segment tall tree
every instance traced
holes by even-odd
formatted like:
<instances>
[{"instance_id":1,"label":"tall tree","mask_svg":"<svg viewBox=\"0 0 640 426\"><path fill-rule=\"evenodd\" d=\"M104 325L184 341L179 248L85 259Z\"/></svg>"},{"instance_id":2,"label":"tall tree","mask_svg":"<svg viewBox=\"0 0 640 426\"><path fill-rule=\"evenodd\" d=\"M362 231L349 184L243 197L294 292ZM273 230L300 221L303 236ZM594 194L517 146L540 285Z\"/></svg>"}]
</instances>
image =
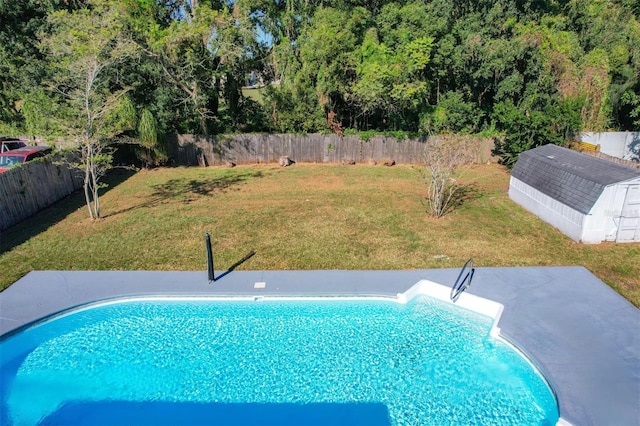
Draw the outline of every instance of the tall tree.
<instances>
[{"instance_id":1,"label":"tall tree","mask_svg":"<svg viewBox=\"0 0 640 426\"><path fill-rule=\"evenodd\" d=\"M227 3L198 1L158 3L141 0L127 0L133 12L132 27L135 31L135 38L144 53L156 63L169 83L180 89L181 96L176 103L187 107L198 123L198 128L188 130L201 132L206 135L220 130L220 101L225 100L232 124L237 124L236 118L240 116L243 102L241 89L250 70L248 66L257 46L248 19L239 7L229 8Z\"/></svg>"},{"instance_id":2,"label":"tall tree","mask_svg":"<svg viewBox=\"0 0 640 426\"><path fill-rule=\"evenodd\" d=\"M357 59L356 52L371 21L370 13L365 8L355 7L348 15L337 9L331 8L321 8L316 11L312 24L303 32L300 50L300 57L303 65L299 72L305 73L315 89L319 108L328 117L331 113L332 120L341 121L345 119L349 109L347 94L356 74ZM338 119L332 118L337 114Z\"/></svg>"},{"instance_id":3,"label":"tall tree","mask_svg":"<svg viewBox=\"0 0 640 426\"><path fill-rule=\"evenodd\" d=\"M403 6L393 3L384 5L375 19L373 26L368 30L360 47L357 79L353 85L353 96L362 110L363 116L370 125L381 130L388 128L417 131L417 117L427 104L430 82L426 74L427 66L431 61L432 49L434 39L430 34L429 18L424 5L420 2L412 2Z\"/></svg>"},{"instance_id":4,"label":"tall tree","mask_svg":"<svg viewBox=\"0 0 640 426\"><path fill-rule=\"evenodd\" d=\"M38 48L38 34L46 25L47 14L62 7L61 2L53 0L34 1L30 0L1 0L0 6L0 133L25 132L24 119L22 112L22 106L25 98L31 89L38 86L46 71L46 58ZM66 6L72 8L76 2Z\"/></svg>"},{"instance_id":5,"label":"tall tree","mask_svg":"<svg viewBox=\"0 0 640 426\"><path fill-rule=\"evenodd\" d=\"M65 104L58 112L63 115L59 118L67 135L80 142L81 161L77 166L84 172L84 189L87 207L91 218L96 219L100 217L99 191L102 186L101 179L105 171L110 167L112 158L109 149L113 137L125 130L135 128L135 112L126 94L130 88L120 86L118 82L118 68L124 63L124 59L136 54L136 46L125 38L122 17L127 14L121 3L107 0L91 0L87 7L72 11L60 11L50 14L48 20L52 30L42 38L42 47L52 60L51 79L47 82L52 95Z\"/></svg>"},{"instance_id":6,"label":"tall tree","mask_svg":"<svg viewBox=\"0 0 640 426\"><path fill-rule=\"evenodd\" d=\"M581 44L588 57L585 57L585 73L589 73L584 83L589 87L598 88L604 91L597 100L603 100L601 116L595 123L633 131L633 121L630 116L631 109L626 100L640 94L640 51L637 47L640 43L640 28L638 12L638 2L621 0L572 0L567 3L566 12L571 24L570 28L579 38ZM594 111L587 115L593 118L599 115ZM597 76L596 80L588 78L592 75ZM596 130L602 130L603 126L599 126Z\"/></svg>"}]
</instances>

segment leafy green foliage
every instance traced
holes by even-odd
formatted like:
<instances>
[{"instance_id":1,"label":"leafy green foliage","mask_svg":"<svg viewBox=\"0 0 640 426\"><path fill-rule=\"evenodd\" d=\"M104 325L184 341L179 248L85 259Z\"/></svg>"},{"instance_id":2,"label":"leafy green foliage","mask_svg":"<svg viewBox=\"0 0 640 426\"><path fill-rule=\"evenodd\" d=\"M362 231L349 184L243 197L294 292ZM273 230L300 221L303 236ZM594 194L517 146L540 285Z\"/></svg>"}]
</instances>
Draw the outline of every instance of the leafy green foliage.
<instances>
[{"instance_id":1,"label":"leafy green foliage","mask_svg":"<svg viewBox=\"0 0 640 426\"><path fill-rule=\"evenodd\" d=\"M623 104L633 107L629 113L629 116L635 120L634 123L635 125L640 127L640 96L632 92L625 92L622 98Z\"/></svg>"},{"instance_id":2,"label":"leafy green foliage","mask_svg":"<svg viewBox=\"0 0 640 426\"><path fill-rule=\"evenodd\" d=\"M540 99L536 102L528 102L524 102L520 105L516 105L510 100L498 103L495 107L493 117L504 131L504 136L495 140L495 154L499 155L502 163L511 168L517 160L520 153L540 145L552 143L562 146L567 144L569 139L567 135L573 135L576 129L571 129L572 121L576 126L576 111L571 109L571 105L559 105L554 103L552 99L547 99L548 103Z\"/></svg>"},{"instance_id":3,"label":"leafy green foliage","mask_svg":"<svg viewBox=\"0 0 640 426\"><path fill-rule=\"evenodd\" d=\"M158 134L157 123L154 116L149 109L145 108L142 112L140 119L138 123L138 139L141 146L148 149L153 148L157 144L158 140Z\"/></svg>"},{"instance_id":4,"label":"leafy green foliage","mask_svg":"<svg viewBox=\"0 0 640 426\"><path fill-rule=\"evenodd\" d=\"M151 111L146 107L141 113L137 128L137 137L139 146L135 150L138 159L141 160L146 168L159 165L167 161L168 157L164 145L159 143L159 138L157 122Z\"/></svg>"},{"instance_id":5,"label":"leafy green foliage","mask_svg":"<svg viewBox=\"0 0 640 426\"><path fill-rule=\"evenodd\" d=\"M304 80L301 81L297 80L294 84L277 87L269 86L265 93L265 114L269 117L271 128L277 132L283 133L292 131L296 132L309 133L322 129L326 126L326 119L322 110L318 105L318 99L316 94L309 85L302 84Z\"/></svg>"},{"instance_id":6,"label":"leafy green foliage","mask_svg":"<svg viewBox=\"0 0 640 426\"><path fill-rule=\"evenodd\" d=\"M95 0L61 1L4 0L0 7L0 132L20 132L50 136L76 136L88 130L97 137L112 135L132 126L116 101L126 93L136 111L148 109L155 119L159 134L261 131L296 132L324 132L341 128L367 132L497 132L505 135L499 148L508 164L524 149L545 143L564 143L579 131L636 130L639 119L640 76L640 30L638 2L630 0L574 0L558 2L499 2L484 0L376 2L333 0L327 2L250 0L222 1ZM69 83L75 74L86 72L91 64L77 60L91 57L110 65L96 70L98 77L87 99L92 106L104 105L111 111L92 118L88 127L83 124L84 111L73 107L72 99L80 99L78 88ZM258 101L245 98L242 88L250 84L264 91ZM106 10L116 11L95 22L94 17ZM51 42L39 47L39 34Z\"/></svg>"},{"instance_id":7,"label":"leafy green foliage","mask_svg":"<svg viewBox=\"0 0 640 426\"><path fill-rule=\"evenodd\" d=\"M119 85L116 79L123 59L136 55L136 46L123 36L122 9L105 0L94 0L90 8L83 8L70 12L62 10L49 14L50 33L43 36L42 47L52 59L52 73L47 82L52 96L59 96L65 107L47 112L33 108L34 116L30 121L39 125L48 119L38 120L38 111L44 115L62 113L57 117L65 134L80 140L79 161L71 164L83 172L85 198L90 217L95 219L100 217L99 190L105 186L100 180L112 166L113 138L125 131L135 127L135 109L127 93L130 88Z\"/></svg>"},{"instance_id":8,"label":"leafy green foliage","mask_svg":"<svg viewBox=\"0 0 640 426\"><path fill-rule=\"evenodd\" d=\"M483 111L478 108L474 103L465 101L463 94L457 91L450 91L443 95L437 105L425 118L422 124L423 129L432 134L461 132L464 133L473 133L479 130L479 124L483 118Z\"/></svg>"},{"instance_id":9,"label":"leafy green foliage","mask_svg":"<svg viewBox=\"0 0 640 426\"><path fill-rule=\"evenodd\" d=\"M28 134L35 135L60 136L64 136L65 132L61 124L61 120L68 115L68 105L59 98L50 92L46 91L40 87L26 94L22 108L22 113L24 120L24 128Z\"/></svg>"},{"instance_id":10,"label":"leafy green foliage","mask_svg":"<svg viewBox=\"0 0 640 426\"><path fill-rule=\"evenodd\" d=\"M16 133L24 131L24 117L22 106L25 98L32 88L36 88L47 71L46 58L38 48L38 34L46 25L47 15L64 6L60 2L53 0L34 1L30 0L1 0L0 5L0 73L0 126L0 133Z\"/></svg>"}]
</instances>

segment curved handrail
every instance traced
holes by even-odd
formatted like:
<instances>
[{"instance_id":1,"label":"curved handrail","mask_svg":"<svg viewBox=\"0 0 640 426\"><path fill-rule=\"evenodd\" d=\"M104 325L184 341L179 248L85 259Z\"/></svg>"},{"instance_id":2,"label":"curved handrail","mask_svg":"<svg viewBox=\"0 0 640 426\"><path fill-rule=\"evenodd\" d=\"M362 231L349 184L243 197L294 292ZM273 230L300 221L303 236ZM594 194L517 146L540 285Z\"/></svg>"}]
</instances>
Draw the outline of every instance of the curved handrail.
<instances>
[{"instance_id":1,"label":"curved handrail","mask_svg":"<svg viewBox=\"0 0 640 426\"><path fill-rule=\"evenodd\" d=\"M450 296L451 300L455 303L458 299L463 291L465 291L471 284L472 279L475 271L473 260L471 257L464 265L461 270L451 290ZM467 271L466 276L465 274L463 279L462 277L465 271Z\"/></svg>"}]
</instances>

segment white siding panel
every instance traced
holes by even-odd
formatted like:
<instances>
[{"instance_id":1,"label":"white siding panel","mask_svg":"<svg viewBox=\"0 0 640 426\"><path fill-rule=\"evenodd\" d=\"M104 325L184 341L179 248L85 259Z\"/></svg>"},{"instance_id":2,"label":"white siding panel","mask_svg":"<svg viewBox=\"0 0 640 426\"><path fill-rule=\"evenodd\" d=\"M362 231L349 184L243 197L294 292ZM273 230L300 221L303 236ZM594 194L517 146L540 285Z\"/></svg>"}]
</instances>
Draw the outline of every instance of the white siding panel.
<instances>
[{"instance_id":1,"label":"white siding panel","mask_svg":"<svg viewBox=\"0 0 640 426\"><path fill-rule=\"evenodd\" d=\"M636 184L631 184L626 186L626 192L624 201L622 207L622 212L616 242L640 242L640 178Z\"/></svg>"},{"instance_id":2,"label":"white siding panel","mask_svg":"<svg viewBox=\"0 0 640 426\"><path fill-rule=\"evenodd\" d=\"M531 187L518 179L511 177L510 182L509 195L512 200L562 232L575 241L581 241L583 236L582 227L584 221L585 215L577 211Z\"/></svg>"},{"instance_id":3,"label":"white siding panel","mask_svg":"<svg viewBox=\"0 0 640 426\"><path fill-rule=\"evenodd\" d=\"M636 230L640 233L640 199L634 202L636 191L640 192L635 188L640 188L640 178L607 186L587 217L583 229L583 242L597 242L597 238L601 241L631 242L640 241L640 237L634 237ZM632 194L631 198L627 197L630 189Z\"/></svg>"},{"instance_id":4,"label":"white siding panel","mask_svg":"<svg viewBox=\"0 0 640 426\"><path fill-rule=\"evenodd\" d=\"M593 211L598 213L597 217L600 221L604 241L615 241L620 224L620 217L622 213L622 208L626 193L626 185L617 184L606 188L600 198L594 206ZM594 229L595 223L589 227Z\"/></svg>"},{"instance_id":5,"label":"white siding panel","mask_svg":"<svg viewBox=\"0 0 640 426\"><path fill-rule=\"evenodd\" d=\"M585 243L599 243L606 240L614 239L617 232L620 213L621 201L615 202L619 197L618 193L620 188L616 185L610 185L604 189L602 193L583 222L581 241Z\"/></svg>"}]
</instances>

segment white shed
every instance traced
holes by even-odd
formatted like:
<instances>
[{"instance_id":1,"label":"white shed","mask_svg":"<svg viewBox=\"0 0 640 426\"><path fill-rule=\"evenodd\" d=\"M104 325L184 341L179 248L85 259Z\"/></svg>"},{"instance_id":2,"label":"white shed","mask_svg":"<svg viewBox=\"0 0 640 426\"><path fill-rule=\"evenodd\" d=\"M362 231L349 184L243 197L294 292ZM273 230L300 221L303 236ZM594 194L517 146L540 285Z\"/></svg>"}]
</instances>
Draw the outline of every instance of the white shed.
<instances>
[{"instance_id":1,"label":"white shed","mask_svg":"<svg viewBox=\"0 0 640 426\"><path fill-rule=\"evenodd\" d=\"M554 145L545 145L522 153L512 171L510 182L509 195L511 199L576 241L587 243L599 243L603 241L630 242L640 242L640 170L596 158Z\"/></svg>"}]
</instances>

